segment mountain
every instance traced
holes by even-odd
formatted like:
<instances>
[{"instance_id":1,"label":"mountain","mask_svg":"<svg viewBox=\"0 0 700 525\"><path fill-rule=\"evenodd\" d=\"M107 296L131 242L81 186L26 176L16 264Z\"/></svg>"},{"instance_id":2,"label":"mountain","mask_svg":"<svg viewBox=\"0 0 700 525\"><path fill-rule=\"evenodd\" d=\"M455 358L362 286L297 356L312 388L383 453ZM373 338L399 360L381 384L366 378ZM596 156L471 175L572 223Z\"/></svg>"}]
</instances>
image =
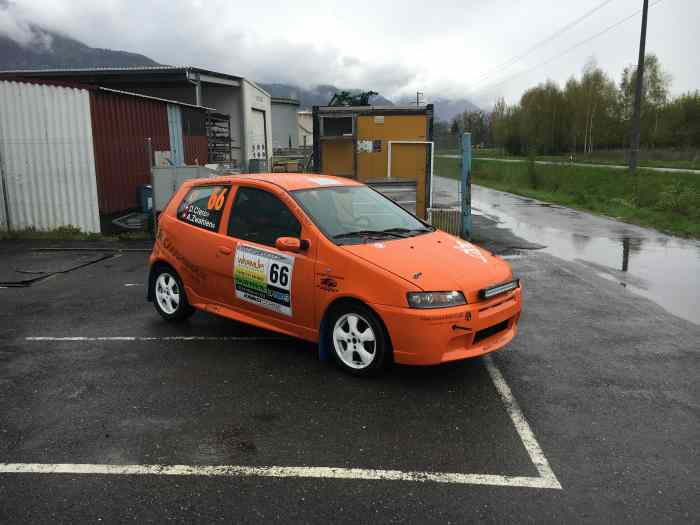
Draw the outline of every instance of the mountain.
<instances>
[{"instance_id":1,"label":"mountain","mask_svg":"<svg viewBox=\"0 0 700 525\"><path fill-rule=\"evenodd\" d=\"M21 44L5 35L0 35L0 69L33 69L67 67L65 68L102 67L157 66L157 62L143 55L122 51L117 51L108 49L92 48L72 38L31 25L27 28L31 33L28 44Z\"/></svg>"},{"instance_id":2,"label":"mountain","mask_svg":"<svg viewBox=\"0 0 700 525\"><path fill-rule=\"evenodd\" d=\"M292 98L300 101L300 108L309 109L315 105L323 106L328 104L335 93L345 90L355 94L364 90L358 89L350 89L340 88L330 85L321 85L308 89L301 88L297 86L279 83L257 83L273 97L277 97ZM384 106L391 106L395 104L381 95L372 96L370 101L373 105Z\"/></svg>"}]
</instances>

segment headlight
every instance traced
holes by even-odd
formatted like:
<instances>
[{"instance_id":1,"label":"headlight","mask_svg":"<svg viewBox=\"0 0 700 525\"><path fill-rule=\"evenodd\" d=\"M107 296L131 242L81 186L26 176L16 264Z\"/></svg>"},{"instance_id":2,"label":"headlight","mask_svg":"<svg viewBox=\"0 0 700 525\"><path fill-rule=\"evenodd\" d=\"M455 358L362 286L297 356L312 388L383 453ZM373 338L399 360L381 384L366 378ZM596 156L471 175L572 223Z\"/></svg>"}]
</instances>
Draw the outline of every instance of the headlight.
<instances>
[{"instance_id":1,"label":"headlight","mask_svg":"<svg viewBox=\"0 0 700 525\"><path fill-rule=\"evenodd\" d=\"M462 292L456 291L438 291L436 292L411 292L407 293L407 297L408 303L411 308L441 308L468 304Z\"/></svg>"}]
</instances>

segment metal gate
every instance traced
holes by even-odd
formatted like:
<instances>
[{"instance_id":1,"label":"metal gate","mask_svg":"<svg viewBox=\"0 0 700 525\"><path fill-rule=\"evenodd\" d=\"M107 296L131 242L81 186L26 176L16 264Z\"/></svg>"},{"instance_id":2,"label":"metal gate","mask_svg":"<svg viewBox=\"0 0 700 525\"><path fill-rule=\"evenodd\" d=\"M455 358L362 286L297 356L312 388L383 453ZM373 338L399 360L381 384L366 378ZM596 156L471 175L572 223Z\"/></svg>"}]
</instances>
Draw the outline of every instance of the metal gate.
<instances>
[{"instance_id":1,"label":"metal gate","mask_svg":"<svg viewBox=\"0 0 700 525\"><path fill-rule=\"evenodd\" d=\"M437 228L453 235L469 239L471 234L471 133L464 133L462 141L462 154L460 176L460 183L458 193L460 206L456 207L450 206L440 206L439 202L434 202L434 197L436 184L431 181L430 189L429 204L427 212L427 219L429 223Z\"/></svg>"}]
</instances>

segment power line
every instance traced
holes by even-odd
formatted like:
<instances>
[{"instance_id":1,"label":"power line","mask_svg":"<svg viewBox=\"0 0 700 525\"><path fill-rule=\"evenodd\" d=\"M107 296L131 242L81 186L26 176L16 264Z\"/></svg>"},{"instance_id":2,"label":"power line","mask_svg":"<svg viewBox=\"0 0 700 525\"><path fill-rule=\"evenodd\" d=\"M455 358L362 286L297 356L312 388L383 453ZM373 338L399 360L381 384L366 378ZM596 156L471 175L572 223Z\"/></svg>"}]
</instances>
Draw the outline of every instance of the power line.
<instances>
[{"instance_id":1,"label":"power line","mask_svg":"<svg viewBox=\"0 0 700 525\"><path fill-rule=\"evenodd\" d=\"M549 36L533 45L521 54L513 57L492 69L484 75L476 80L474 84L479 84L491 77L502 70L521 60L539 48L555 39L587 18L611 2L613 0L605 0L578 18L567 24Z\"/></svg>"},{"instance_id":2,"label":"power line","mask_svg":"<svg viewBox=\"0 0 700 525\"><path fill-rule=\"evenodd\" d=\"M499 82L493 84L489 84L476 91L472 88L468 93L479 93L488 88L498 87L513 79L546 65L564 56L613 29L630 20L642 12L642 8L638 10L590 37L570 47L561 53L550 58L532 67L516 73L507 77ZM657 0L648 6L652 8L664 0Z\"/></svg>"}]
</instances>

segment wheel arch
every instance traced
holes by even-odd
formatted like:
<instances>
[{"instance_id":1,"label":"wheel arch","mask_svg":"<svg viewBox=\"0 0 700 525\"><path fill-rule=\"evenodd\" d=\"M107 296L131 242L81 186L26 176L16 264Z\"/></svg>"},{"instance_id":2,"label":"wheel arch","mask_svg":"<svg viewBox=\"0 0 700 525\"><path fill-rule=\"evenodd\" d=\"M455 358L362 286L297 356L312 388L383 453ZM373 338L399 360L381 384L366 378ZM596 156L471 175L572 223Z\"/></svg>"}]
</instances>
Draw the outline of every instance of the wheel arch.
<instances>
[{"instance_id":1,"label":"wheel arch","mask_svg":"<svg viewBox=\"0 0 700 525\"><path fill-rule=\"evenodd\" d=\"M164 260L160 259L151 264L149 271L147 290L147 301L154 302L153 287L155 279L156 271L162 268L167 268L171 270L180 280L182 283L182 278L172 265Z\"/></svg>"},{"instance_id":2,"label":"wheel arch","mask_svg":"<svg viewBox=\"0 0 700 525\"><path fill-rule=\"evenodd\" d=\"M326 336L329 329L329 318L334 309L347 305L360 305L370 310L376 317L379 321L384 332L389 352L389 359L393 362L393 345L391 340L391 336L382 317L371 305L356 297L352 296L344 296L333 299L326 307L321 318L319 325L319 359L323 361L331 360L331 353L332 349L327 346L326 341Z\"/></svg>"}]
</instances>

